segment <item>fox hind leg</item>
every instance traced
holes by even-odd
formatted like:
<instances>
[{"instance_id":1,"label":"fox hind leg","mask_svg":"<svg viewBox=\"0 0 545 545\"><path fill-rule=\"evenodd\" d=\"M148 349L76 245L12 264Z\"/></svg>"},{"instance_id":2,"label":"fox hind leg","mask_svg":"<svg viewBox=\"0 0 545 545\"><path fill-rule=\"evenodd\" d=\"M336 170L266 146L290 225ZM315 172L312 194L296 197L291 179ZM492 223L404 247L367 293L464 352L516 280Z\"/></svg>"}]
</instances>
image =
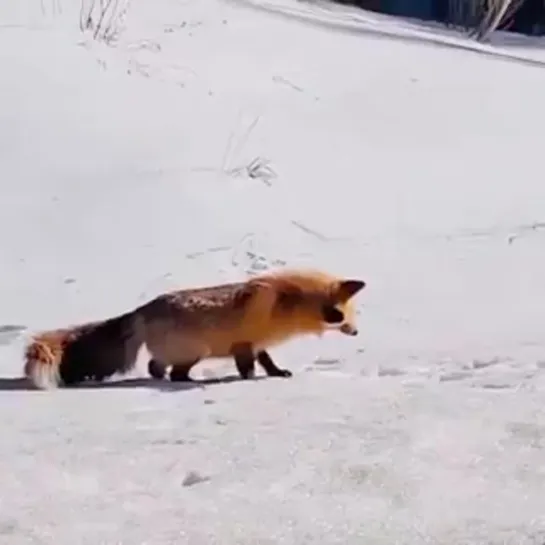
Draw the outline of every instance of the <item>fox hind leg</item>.
<instances>
[{"instance_id":1,"label":"fox hind leg","mask_svg":"<svg viewBox=\"0 0 545 545\"><path fill-rule=\"evenodd\" d=\"M287 369L282 369L277 366L267 351L262 350L257 353L257 359L259 363L263 368L268 376L273 377L282 377L287 378L293 375L291 371Z\"/></svg>"},{"instance_id":2,"label":"fox hind leg","mask_svg":"<svg viewBox=\"0 0 545 545\"><path fill-rule=\"evenodd\" d=\"M155 359L150 359L148 363L148 372L151 377L158 380L165 379L167 366Z\"/></svg>"},{"instance_id":3,"label":"fox hind leg","mask_svg":"<svg viewBox=\"0 0 545 545\"><path fill-rule=\"evenodd\" d=\"M189 376L189 371L199 360L189 363L177 363L172 365L169 374L169 379L174 382L190 381L192 380ZM152 378L159 380L163 380L167 374L167 365L155 359L150 359L148 363L148 372Z\"/></svg>"},{"instance_id":4,"label":"fox hind leg","mask_svg":"<svg viewBox=\"0 0 545 545\"><path fill-rule=\"evenodd\" d=\"M193 380L189 375L190 370L201 360L197 359L191 362L180 362L173 364L169 374L169 377L172 382L192 382Z\"/></svg>"}]
</instances>

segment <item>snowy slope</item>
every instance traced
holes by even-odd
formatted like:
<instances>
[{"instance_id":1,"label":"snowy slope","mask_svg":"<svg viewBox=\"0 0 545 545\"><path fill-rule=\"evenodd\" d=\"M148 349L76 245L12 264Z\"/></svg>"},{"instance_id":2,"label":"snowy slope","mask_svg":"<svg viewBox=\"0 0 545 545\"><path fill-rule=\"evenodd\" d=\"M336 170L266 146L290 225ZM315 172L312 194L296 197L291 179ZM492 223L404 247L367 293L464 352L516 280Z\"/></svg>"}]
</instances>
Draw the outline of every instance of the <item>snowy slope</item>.
<instances>
[{"instance_id":1,"label":"snowy slope","mask_svg":"<svg viewBox=\"0 0 545 545\"><path fill-rule=\"evenodd\" d=\"M0 7L0 230L1 234L0 285L0 426L0 543L91 544L356 544L541 545L545 539L545 413L545 307L545 229L541 131L545 74L539 67L421 41L385 38L363 28L346 31L252 8L250 2L213 0L132 2L119 43L110 48L79 33L79 5L24 0ZM47 392L28 391L20 381L22 345L33 330L114 315L168 288L235 279L282 264L314 266L367 280L368 288L359 296L361 336L300 340L274 351L277 358L296 373L291 380L235 381L231 362L208 363L196 369L196 376L229 378L187 389L127 378L106 386ZM303 4L320 18L324 8ZM144 353L137 374L146 377ZM390 34L393 24L377 20Z\"/></svg>"}]
</instances>

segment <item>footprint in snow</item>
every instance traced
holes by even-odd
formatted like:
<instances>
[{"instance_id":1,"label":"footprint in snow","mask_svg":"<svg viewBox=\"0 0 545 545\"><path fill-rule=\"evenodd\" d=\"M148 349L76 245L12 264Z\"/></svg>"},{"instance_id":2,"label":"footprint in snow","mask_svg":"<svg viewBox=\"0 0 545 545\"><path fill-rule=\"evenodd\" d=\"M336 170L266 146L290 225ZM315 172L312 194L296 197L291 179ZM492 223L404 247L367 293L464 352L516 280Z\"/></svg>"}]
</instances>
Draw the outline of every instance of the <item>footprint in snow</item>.
<instances>
[{"instance_id":1,"label":"footprint in snow","mask_svg":"<svg viewBox=\"0 0 545 545\"><path fill-rule=\"evenodd\" d=\"M196 484L210 480L210 478L202 475L194 471L189 471L182 482L182 486L187 487L192 486Z\"/></svg>"},{"instance_id":2,"label":"footprint in snow","mask_svg":"<svg viewBox=\"0 0 545 545\"><path fill-rule=\"evenodd\" d=\"M341 365L341 360L334 358L318 358L314 360L313 365L323 369L338 369Z\"/></svg>"},{"instance_id":3,"label":"footprint in snow","mask_svg":"<svg viewBox=\"0 0 545 545\"><path fill-rule=\"evenodd\" d=\"M391 367L382 367L378 369L377 374L380 377L394 377L406 375L408 373L404 370L399 368Z\"/></svg>"}]
</instances>

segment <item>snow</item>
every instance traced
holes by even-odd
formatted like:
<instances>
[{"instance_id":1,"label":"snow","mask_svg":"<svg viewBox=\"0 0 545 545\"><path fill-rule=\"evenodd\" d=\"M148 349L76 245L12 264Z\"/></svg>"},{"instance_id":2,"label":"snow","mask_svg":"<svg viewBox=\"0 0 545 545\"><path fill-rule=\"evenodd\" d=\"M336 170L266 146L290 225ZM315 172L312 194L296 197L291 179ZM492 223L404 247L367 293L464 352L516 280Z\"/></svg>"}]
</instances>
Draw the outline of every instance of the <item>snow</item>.
<instances>
[{"instance_id":1,"label":"snow","mask_svg":"<svg viewBox=\"0 0 545 545\"><path fill-rule=\"evenodd\" d=\"M0 306L0 544L164 545L179 543L235 544L542 545L545 540L543 489L545 482L544 220L545 184L541 182L544 76L539 45L474 45L458 35L415 23L318 3L263 0L132 0L118 44L110 47L79 31L79 3L22 0L0 5L0 193L1 213ZM144 352L134 375L103 385L43 392L28 389L21 379L23 345L32 331L114 315L170 288L228 281L281 265L317 267L366 280L367 288L358 296L360 336L299 339L273 352L278 362L294 371L294 378L238 382L232 361L207 362L194 370L203 381L189 387L147 380Z\"/></svg>"}]
</instances>

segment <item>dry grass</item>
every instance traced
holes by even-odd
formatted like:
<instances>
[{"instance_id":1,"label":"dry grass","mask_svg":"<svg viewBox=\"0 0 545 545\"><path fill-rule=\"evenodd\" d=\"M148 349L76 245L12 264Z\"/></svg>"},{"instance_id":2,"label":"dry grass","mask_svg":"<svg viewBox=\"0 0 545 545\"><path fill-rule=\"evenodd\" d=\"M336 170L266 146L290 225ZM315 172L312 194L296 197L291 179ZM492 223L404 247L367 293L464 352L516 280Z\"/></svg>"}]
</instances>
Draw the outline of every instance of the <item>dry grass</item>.
<instances>
[{"instance_id":1,"label":"dry grass","mask_svg":"<svg viewBox=\"0 0 545 545\"><path fill-rule=\"evenodd\" d=\"M92 34L93 39L102 41L108 44L112 44L116 42L122 30L125 17L129 6L130 0L82 0L80 11L80 30L85 33L88 32Z\"/></svg>"},{"instance_id":2,"label":"dry grass","mask_svg":"<svg viewBox=\"0 0 545 545\"><path fill-rule=\"evenodd\" d=\"M486 40L497 29L506 25L523 5L524 0L449 0L447 15L447 25L462 28L467 31L470 37L482 42ZM545 2L542 7L545 11Z\"/></svg>"},{"instance_id":3,"label":"dry grass","mask_svg":"<svg viewBox=\"0 0 545 545\"><path fill-rule=\"evenodd\" d=\"M522 6L524 0L486 0L480 23L469 35L475 38L479 41L483 41L503 23L512 17L517 10Z\"/></svg>"}]
</instances>

